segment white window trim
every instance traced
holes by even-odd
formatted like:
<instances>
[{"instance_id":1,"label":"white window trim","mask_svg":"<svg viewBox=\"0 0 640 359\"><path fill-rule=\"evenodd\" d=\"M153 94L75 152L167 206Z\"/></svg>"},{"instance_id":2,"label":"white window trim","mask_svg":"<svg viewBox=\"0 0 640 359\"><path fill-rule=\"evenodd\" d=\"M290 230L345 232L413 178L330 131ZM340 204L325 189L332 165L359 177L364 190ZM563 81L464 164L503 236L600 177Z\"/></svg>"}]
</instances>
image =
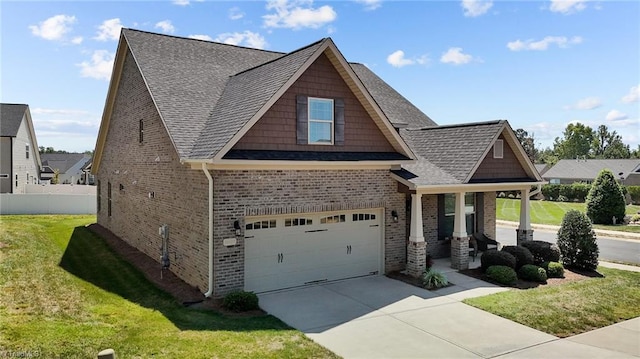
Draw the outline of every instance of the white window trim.
<instances>
[{"instance_id":1,"label":"white window trim","mask_svg":"<svg viewBox=\"0 0 640 359\"><path fill-rule=\"evenodd\" d=\"M493 158L496 159L502 159L504 155L504 144L502 139L497 139L494 145L493 152Z\"/></svg>"},{"instance_id":2,"label":"white window trim","mask_svg":"<svg viewBox=\"0 0 640 359\"><path fill-rule=\"evenodd\" d=\"M308 97L307 102L307 132L307 140L308 144L313 145L334 145L335 139L335 135L334 131L335 125L335 104L333 99L325 98L312 97ZM313 100L326 101L330 101L332 109L331 117L331 121L324 120L320 120L312 119L311 112L311 103ZM331 123L331 128L330 133L331 139L330 143L324 142L311 142L311 122L320 123Z\"/></svg>"}]
</instances>

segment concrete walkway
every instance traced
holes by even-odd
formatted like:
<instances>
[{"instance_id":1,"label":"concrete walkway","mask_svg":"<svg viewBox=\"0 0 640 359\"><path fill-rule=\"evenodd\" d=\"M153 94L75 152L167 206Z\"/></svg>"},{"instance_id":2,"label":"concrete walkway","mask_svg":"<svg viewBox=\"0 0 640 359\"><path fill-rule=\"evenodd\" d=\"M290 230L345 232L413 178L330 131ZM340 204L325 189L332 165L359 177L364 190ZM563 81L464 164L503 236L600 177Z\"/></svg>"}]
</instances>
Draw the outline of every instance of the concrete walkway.
<instances>
[{"instance_id":1,"label":"concrete walkway","mask_svg":"<svg viewBox=\"0 0 640 359\"><path fill-rule=\"evenodd\" d=\"M434 264L455 285L435 291L424 290L408 284L382 276L365 277L258 295L261 307L291 326L300 330L313 340L344 358L576 358L640 358L640 318L565 339L561 339L464 304L462 299L509 290L458 273L448 267L448 261L438 261Z\"/></svg>"}]
</instances>

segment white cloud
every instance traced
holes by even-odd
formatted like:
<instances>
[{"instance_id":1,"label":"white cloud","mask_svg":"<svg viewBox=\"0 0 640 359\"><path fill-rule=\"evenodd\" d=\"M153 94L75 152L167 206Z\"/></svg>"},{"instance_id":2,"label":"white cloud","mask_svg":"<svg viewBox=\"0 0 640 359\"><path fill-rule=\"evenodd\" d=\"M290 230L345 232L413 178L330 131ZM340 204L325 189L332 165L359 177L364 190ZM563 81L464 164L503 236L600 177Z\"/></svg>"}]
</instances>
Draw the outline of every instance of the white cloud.
<instances>
[{"instance_id":1,"label":"white cloud","mask_svg":"<svg viewBox=\"0 0 640 359\"><path fill-rule=\"evenodd\" d=\"M65 109L52 109L38 108L34 108L29 111L33 114L59 115L69 116L74 115L89 115L88 111L83 110Z\"/></svg>"},{"instance_id":2,"label":"white cloud","mask_svg":"<svg viewBox=\"0 0 640 359\"><path fill-rule=\"evenodd\" d=\"M119 18L110 19L106 20L98 27L99 31L94 39L101 41L118 40L120 33L120 31L123 26L121 23Z\"/></svg>"},{"instance_id":3,"label":"white cloud","mask_svg":"<svg viewBox=\"0 0 640 359\"><path fill-rule=\"evenodd\" d=\"M519 40L507 43L507 47L512 51L534 50L539 51L547 50L550 45L555 44L561 48L565 48L573 44L580 44L583 40L581 36L576 36L569 38L562 36L548 36L543 39L535 42L532 38L525 41Z\"/></svg>"},{"instance_id":4,"label":"white cloud","mask_svg":"<svg viewBox=\"0 0 640 359\"><path fill-rule=\"evenodd\" d=\"M188 35L188 38L196 39L198 40L213 41L213 38L208 35L200 34L191 34L193 35Z\"/></svg>"},{"instance_id":5,"label":"white cloud","mask_svg":"<svg viewBox=\"0 0 640 359\"><path fill-rule=\"evenodd\" d=\"M589 110L597 108L601 106L602 106L602 104L601 100L597 97L587 97L577 101L574 105L566 106L563 108L566 110Z\"/></svg>"},{"instance_id":6,"label":"white cloud","mask_svg":"<svg viewBox=\"0 0 640 359\"><path fill-rule=\"evenodd\" d=\"M365 10L370 11L375 10L378 8L382 6L382 0L355 0L356 2L361 4L364 6Z\"/></svg>"},{"instance_id":7,"label":"white cloud","mask_svg":"<svg viewBox=\"0 0 640 359\"><path fill-rule=\"evenodd\" d=\"M72 30L71 25L76 22L75 16L63 15L56 15L45 20L38 25L31 25L29 28L33 35L40 37L47 40L64 40L64 35Z\"/></svg>"},{"instance_id":8,"label":"white cloud","mask_svg":"<svg viewBox=\"0 0 640 359\"><path fill-rule=\"evenodd\" d=\"M173 0L173 3L174 5L185 6L190 4L190 1L188 0Z\"/></svg>"},{"instance_id":9,"label":"white cloud","mask_svg":"<svg viewBox=\"0 0 640 359\"><path fill-rule=\"evenodd\" d=\"M409 65L420 64L424 65L429 63L429 59L427 55L424 55L420 57L414 58L408 59L410 58L405 58L405 54L403 50L398 50L387 56L387 62L391 65L395 67L400 68Z\"/></svg>"},{"instance_id":10,"label":"white cloud","mask_svg":"<svg viewBox=\"0 0 640 359\"><path fill-rule=\"evenodd\" d=\"M549 9L553 12L561 13L566 15L581 11L585 9L587 0L551 0L551 3Z\"/></svg>"},{"instance_id":11,"label":"white cloud","mask_svg":"<svg viewBox=\"0 0 640 359\"><path fill-rule=\"evenodd\" d=\"M241 11L241 9L240 8L236 6L237 7L233 7L228 11L229 17L232 20L238 20L244 17L245 15L245 13Z\"/></svg>"},{"instance_id":12,"label":"white cloud","mask_svg":"<svg viewBox=\"0 0 640 359\"><path fill-rule=\"evenodd\" d=\"M267 44L266 40L260 34L249 31L245 31L241 33L238 32L234 33L224 33L217 36L213 41L221 42L226 44L235 45L247 46L252 48L263 49Z\"/></svg>"},{"instance_id":13,"label":"white cloud","mask_svg":"<svg viewBox=\"0 0 640 359\"><path fill-rule=\"evenodd\" d=\"M458 47L449 48L441 57L440 60L443 63L450 63L456 65L465 64L470 62L474 59L471 55L462 53L463 49Z\"/></svg>"},{"instance_id":14,"label":"white cloud","mask_svg":"<svg viewBox=\"0 0 640 359\"><path fill-rule=\"evenodd\" d=\"M628 115L619 111L614 109L614 110L609 111L606 116L606 121L620 121L628 119Z\"/></svg>"},{"instance_id":15,"label":"white cloud","mask_svg":"<svg viewBox=\"0 0 640 359\"><path fill-rule=\"evenodd\" d=\"M170 20L164 20L155 24L155 28L159 28L160 29L165 33L166 33L170 34L175 32L175 28L172 24Z\"/></svg>"},{"instance_id":16,"label":"white cloud","mask_svg":"<svg viewBox=\"0 0 640 359\"><path fill-rule=\"evenodd\" d=\"M272 10L276 13L263 15L264 23L266 27L298 29L305 28L319 28L333 21L337 18L337 14L331 6L325 5L317 8L313 8L313 0L269 0L266 6L267 10Z\"/></svg>"},{"instance_id":17,"label":"white cloud","mask_svg":"<svg viewBox=\"0 0 640 359\"><path fill-rule=\"evenodd\" d=\"M77 37L75 37L70 41L74 44L81 44L83 40L83 37L79 36Z\"/></svg>"},{"instance_id":18,"label":"white cloud","mask_svg":"<svg viewBox=\"0 0 640 359\"><path fill-rule=\"evenodd\" d=\"M85 61L77 65L81 68L81 77L88 77L103 80L109 80L111 75L114 59L114 53L111 53L106 50L97 50L93 52L93 53L90 61Z\"/></svg>"},{"instance_id":19,"label":"white cloud","mask_svg":"<svg viewBox=\"0 0 640 359\"><path fill-rule=\"evenodd\" d=\"M461 5L464 10L464 16L469 17L476 17L484 14L493 6L493 2L490 0L462 0Z\"/></svg>"},{"instance_id":20,"label":"white cloud","mask_svg":"<svg viewBox=\"0 0 640 359\"><path fill-rule=\"evenodd\" d=\"M640 99L640 85L631 88L628 94L622 97L621 101L624 103L629 103L638 102Z\"/></svg>"}]
</instances>

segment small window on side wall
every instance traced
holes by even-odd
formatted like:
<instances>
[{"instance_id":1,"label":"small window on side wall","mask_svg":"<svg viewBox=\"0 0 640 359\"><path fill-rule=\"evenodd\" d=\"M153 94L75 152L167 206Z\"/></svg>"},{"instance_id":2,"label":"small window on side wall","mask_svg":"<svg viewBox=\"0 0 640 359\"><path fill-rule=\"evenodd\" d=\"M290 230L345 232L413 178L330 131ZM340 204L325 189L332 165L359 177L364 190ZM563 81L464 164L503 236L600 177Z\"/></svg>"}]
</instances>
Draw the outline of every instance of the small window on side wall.
<instances>
[{"instance_id":1,"label":"small window on side wall","mask_svg":"<svg viewBox=\"0 0 640 359\"><path fill-rule=\"evenodd\" d=\"M142 119L140 119L139 122L139 143L143 143L144 137L144 124Z\"/></svg>"},{"instance_id":2,"label":"small window on side wall","mask_svg":"<svg viewBox=\"0 0 640 359\"><path fill-rule=\"evenodd\" d=\"M498 139L495 143L493 149L493 157L496 159L502 159L503 157L503 141L502 139Z\"/></svg>"},{"instance_id":3,"label":"small window on side wall","mask_svg":"<svg viewBox=\"0 0 640 359\"><path fill-rule=\"evenodd\" d=\"M26 144L25 147L26 155L26 159L29 159L30 148L29 144Z\"/></svg>"}]
</instances>

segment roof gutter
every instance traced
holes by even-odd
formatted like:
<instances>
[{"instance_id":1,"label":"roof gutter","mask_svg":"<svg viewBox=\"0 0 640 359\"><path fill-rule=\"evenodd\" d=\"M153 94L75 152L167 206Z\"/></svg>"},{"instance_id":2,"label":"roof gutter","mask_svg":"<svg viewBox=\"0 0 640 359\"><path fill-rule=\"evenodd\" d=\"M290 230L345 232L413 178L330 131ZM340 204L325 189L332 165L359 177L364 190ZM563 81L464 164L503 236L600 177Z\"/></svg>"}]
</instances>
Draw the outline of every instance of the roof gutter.
<instances>
[{"instance_id":1,"label":"roof gutter","mask_svg":"<svg viewBox=\"0 0 640 359\"><path fill-rule=\"evenodd\" d=\"M208 196L208 248L209 252L208 269L208 291L204 294L206 298L207 297L212 297L214 290L214 270L213 266L214 256L214 246L213 215L214 209L213 205L214 193L214 181L212 177L207 168L207 164L202 162L202 169L204 173L208 180L209 187Z\"/></svg>"}]
</instances>

